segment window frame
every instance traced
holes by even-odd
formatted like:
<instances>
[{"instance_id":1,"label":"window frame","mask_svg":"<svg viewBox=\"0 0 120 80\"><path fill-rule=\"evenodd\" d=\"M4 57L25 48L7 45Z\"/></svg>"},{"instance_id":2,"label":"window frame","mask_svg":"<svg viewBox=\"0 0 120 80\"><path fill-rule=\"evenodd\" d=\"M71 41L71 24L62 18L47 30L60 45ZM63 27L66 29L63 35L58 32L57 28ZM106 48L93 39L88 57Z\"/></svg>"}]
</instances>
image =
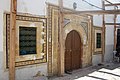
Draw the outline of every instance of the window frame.
<instances>
[{"instance_id":1,"label":"window frame","mask_svg":"<svg viewBox=\"0 0 120 80\"><path fill-rule=\"evenodd\" d=\"M17 40L16 45L16 53L15 58L16 56L15 65L16 67L20 67L25 66L37 64L46 63L47 61L47 18L44 16L40 16L28 14L21 13L17 13L16 20L16 42ZM21 25L27 26L29 25L30 27L31 23L33 23L41 28L41 31L36 34L40 34L42 35L41 38L44 38L45 43L41 45L41 51L37 52L37 55L29 55L19 56L18 45L18 41L19 33L18 35L19 27L19 26L23 26ZM9 45L10 39L9 41L10 28L9 30L10 24L10 14L9 12L5 12L4 15L4 21L5 19L4 26L4 45L5 61L5 68L8 69L9 67ZM44 36L43 36L41 32L44 32L45 33ZM43 55L42 57L39 55ZM44 56L43 54L44 52ZM41 54L38 54L39 53Z\"/></svg>"},{"instance_id":2,"label":"window frame","mask_svg":"<svg viewBox=\"0 0 120 80\"><path fill-rule=\"evenodd\" d=\"M102 52L102 27L98 26L94 26L93 29L94 30L93 35L94 35L93 38L93 48L94 52L92 53L97 54L101 54ZM97 33L100 33L101 35L101 48L97 48Z\"/></svg>"}]
</instances>

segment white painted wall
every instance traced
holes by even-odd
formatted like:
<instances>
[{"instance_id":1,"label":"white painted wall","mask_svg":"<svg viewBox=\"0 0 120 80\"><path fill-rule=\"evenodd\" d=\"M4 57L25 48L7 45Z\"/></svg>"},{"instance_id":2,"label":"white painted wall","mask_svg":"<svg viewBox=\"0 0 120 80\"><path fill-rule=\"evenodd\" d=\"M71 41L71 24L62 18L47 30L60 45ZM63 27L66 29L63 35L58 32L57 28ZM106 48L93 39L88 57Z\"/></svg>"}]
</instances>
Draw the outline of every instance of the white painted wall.
<instances>
[{"instance_id":1,"label":"white painted wall","mask_svg":"<svg viewBox=\"0 0 120 80\"><path fill-rule=\"evenodd\" d=\"M96 26L102 27L102 16L100 15L94 15L93 18L93 25ZM102 55L100 54L95 54L97 55L93 55L92 58L92 64L93 66L98 64L102 62Z\"/></svg>"},{"instance_id":2,"label":"white painted wall","mask_svg":"<svg viewBox=\"0 0 120 80\"><path fill-rule=\"evenodd\" d=\"M114 25L109 26L111 25L106 25L106 39L105 52L105 57L104 55L105 62L111 62L113 59L113 53L114 39ZM105 19L106 23L114 23L114 15L106 15Z\"/></svg>"},{"instance_id":3,"label":"white painted wall","mask_svg":"<svg viewBox=\"0 0 120 80\"><path fill-rule=\"evenodd\" d=\"M33 80L33 76L35 76L39 70L40 71L41 71L42 74L47 75L47 63L39 65L37 65L25 67L26 68L22 67L21 69L17 69L16 72L16 80Z\"/></svg>"},{"instance_id":4,"label":"white painted wall","mask_svg":"<svg viewBox=\"0 0 120 80\"><path fill-rule=\"evenodd\" d=\"M38 65L29 66L25 67L19 68L16 69L16 77L15 75L16 79L17 80L33 80L34 77L32 77L36 75L39 70L40 72L41 70L42 74L47 75L47 65L45 62L44 64ZM0 69L0 80L9 80L9 74L8 70L2 70L5 68L1 68L3 69ZM1 63L0 65L2 65Z\"/></svg>"},{"instance_id":5,"label":"white painted wall","mask_svg":"<svg viewBox=\"0 0 120 80\"><path fill-rule=\"evenodd\" d=\"M43 1L39 0L33 0L35 1L31 0L27 1L28 0L17 0L17 11L20 12L33 14L38 15L45 15L45 0L41 0ZM42 3L42 4L41 5L41 3Z\"/></svg>"},{"instance_id":6,"label":"white painted wall","mask_svg":"<svg viewBox=\"0 0 120 80\"><path fill-rule=\"evenodd\" d=\"M106 25L106 39L105 43L106 41L105 48L105 53L104 58L105 62L111 62L113 59L113 53L114 39L114 30L113 26L110 26ZM94 21L93 19L93 24L98 26L102 26L102 17L101 17L98 15L93 17ZM112 15L106 15L105 18L105 22L108 23L113 23L114 21L114 16ZM99 55L94 55L93 58L93 65L96 64L97 64L99 63L98 58L101 62L101 59ZM119 0L108 0L110 1L116 3L114 2L119 2ZM107 7L106 9L111 10L109 9L114 9L114 7ZM120 16L117 17L117 22L120 22ZM93 2L97 3L97 6L98 4L100 7L101 4L99 5L99 3L100 2L95 2L96 1L92 0ZM98 60L98 63L97 62Z\"/></svg>"},{"instance_id":7,"label":"white painted wall","mask_svg":"<svg viewBox=\"0 0 120 80\"><path fill-rule=\"evenodd\" d=\"M73 4L74 2L77 3L77 7L76 10L87 10L91 7L89 5L85 3L81 0L63 0L64 3L63 6L69 8L73 9ZM83 8L83 6L84 6L84 7Z\"/></svg>"},{"instance_id":8,"label":"white painted wall","mask_svg":"<svg viewBox=\"0 0 120 80\"><path fill-rule=\"evenodd\" d=\"M3 0L1 1L0 2L0 39L1 37L0 42L0 80L8 80L8 72L4 72L4 67L3 63L4 65L4 60L3 47L3 22L4 24L3 19L3 15L4 11L8 10L9 12L9 6L6 5L9 5L9 0ZM4 77L4 78L1 77L5 76ZM4 4L5 3L7 4ZM5 78L7 79L4 79Z\"/></svg>"},{"instance_id":9,"label":"white painted wall","mask_svg":"<svg viewBox=\"0 0 120 80\"><path fill-rule=\"evenodd\" d=\"M100 15L94 15L93 18L93 25L96 26L102 27L102 16Z\"/></svg>"},{"instance_id":10,"label":"white painted wall","mask_svg":"<svg viewBox=\"0 0 120 80\"><path fill-rule=\"evenodd\" d=\"M107 27L106 28L106 39L105 52L105 56L104 57L106 62L111 62L113 59L113 54L114 40L114 30L113 26L109 26Z\"/></svg>"},{"instance_id":11,"label":"white painted wall","mask_svg":"<svg viewBox=\"0 0 120 80\"><path fill-rule=\"evenodd\" d=\"M114 28L115 27L111 26L106 25L106 38L105 43L106 41L105 46L105 50L104 61L107 62L111 62L113 59L113 53L114 39ZM93 19L94 22L94 25L101 26L102 28L102 16L97 15L99 16L95 16L93 17L94 21ZM101 59L99 53L98 55L94 55L93 58L92 62L93 60L93 65L95 65L96 63L96 65L100 62L102 61L102 57ZM108 23L113 23L114 21L114 16L112 15L106 15L105 18L105 22ZM97 64L98 59L99 61Z\"/></svg>"},{"instance_id":12,"label":"white painted wall","mask_svg":"<svg viewBox=\"0 0 120 80\"><path fill-rule=\"evenodd\" d=\"M114 41L114 30L113 26L115 25L110 25L112 26L107 26L106 29L106 40L105 53L105 57L104 57L106 62L109 62L113 60L113 55ZM107 15L105 20L107 21L105 22L112 23L114 22L114 16L112 15L108 15L108 17ZM114 3L120 2L119 0L108 0ZM120 16L117 16L117 23L120 23ZM114 7L108 7L105 9L114 9ZM120 9L120 5L118 8Z\"/></svg>"},{"instance_id":13,"label":"white painted wall","mask_svg":"<svg viewBox=\"0 0 120 80\"><path fill-rule=\"evenodd\" d=\"M47 2L58 5L58 0L46 0L46 2Z\"/></svg>"},{"instance_id":14,"label":"white painted wall","mask_svg":"<svg viewBox=\"0 0 120 80\"><path fill-rule=\"evenodd\" d=\"M77 9L76 10L84 11L85 10L97 10L95 9L99 10L98 9L94 7L89 5L85 2L81 0L63 0L64 3L63 6L66 7L73 9L73 4L74 2L77 3ZM96 0L98 1L92 0L85 0L88 2L98 6L99 7L101 7L101 0Z\"/></svg>"}]
</instances>

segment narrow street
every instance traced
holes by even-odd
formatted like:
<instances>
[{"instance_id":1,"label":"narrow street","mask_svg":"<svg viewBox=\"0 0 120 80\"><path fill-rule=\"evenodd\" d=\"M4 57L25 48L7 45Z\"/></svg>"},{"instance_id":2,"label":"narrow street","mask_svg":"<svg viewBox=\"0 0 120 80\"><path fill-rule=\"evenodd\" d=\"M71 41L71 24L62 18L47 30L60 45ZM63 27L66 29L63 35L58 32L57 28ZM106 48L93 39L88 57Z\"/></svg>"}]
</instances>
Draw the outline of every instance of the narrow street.
<instances>
[{"instance_id":1,"label":"narrow street","mask_svg":"<svg viewBox=\"0 0 120 80\"><path fill-rule=\"evenodd\" d=\"M109 63L105 64L105 62L103 65L93 66L86 68L74 71L70 74L64 74L63 77L54 77L48 79L50 80L120 80L120 64L118 63Z\"/></svg>"}]
</instances>

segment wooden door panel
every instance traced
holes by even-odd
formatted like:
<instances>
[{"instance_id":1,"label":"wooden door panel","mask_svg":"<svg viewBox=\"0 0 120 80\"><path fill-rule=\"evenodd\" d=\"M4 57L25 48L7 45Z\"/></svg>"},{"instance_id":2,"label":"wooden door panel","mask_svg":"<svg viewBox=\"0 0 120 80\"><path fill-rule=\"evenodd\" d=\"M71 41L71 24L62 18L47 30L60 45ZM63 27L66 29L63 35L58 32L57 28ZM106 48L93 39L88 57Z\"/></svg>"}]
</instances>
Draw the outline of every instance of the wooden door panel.
<instances>
[{"instance_id":1,"label":"wooden door panel","mask_svg":"<svg viewBox=\"0 0 120 80\"><path fill-rule=\"evenodd\" d=\"M72 63L73 69L79 69L80 67L80 57L81 59L80 54L80 38L79 34L75 31L73 31L73 43L72 50L73 54L72 55Z\"/></svg>"},{"instance_id":2,"label":"wooden door panel","mask_svg":"<svg viewBox=\"0 0 120 80\"><path fill-rule=\"evenodd\" d=\"M72 36L70 32L67 37L65 45L66 49L65 50L65 69L66 71L70 71L72 69L71 65L72 67L71 61L71 57L72 59L71 54L71 49L72 43L71 45L72 41Z\"/></svg>"},{"instance_id":3,"label":"wooden door panel","mask_svg":"<svg viewBox=\"0 0 120 80\"><path fill-rule=\"evenodd\" d=\"M66 55L65 60L65 69L66 71L70 71L71 69L72 64L71 63L71 52L70 51L66 51L65 54L66 54L65 57Z\"/></svg>"},{"instance_id":4,"label":"wooden door panel","mask_svg":"<svg viewBox=\"0 0 120 80\"><path fill-rule=\"evenodd\" d=\"M72 55L72 67L75 71L75 69L79 69L80 67L80 54L79 56L80 52L78 51L74 51Z\"/></svg>"},{"instance_id":5,"label":"wooden door panel","mask_svg":"<svg viewBox=\"0 0 120 80\"><path fill-rule=\"evenodd\" d=\"M67 36L65 44L66 49L65 50L65 71L76 70L74 69L79 69L81 65L81 40L79 34L75 31L74 30L70 32Z\"/></svg>"},{"instance_id":6,"label":"wooden door panel","mask_svg":"<svg viewBox=\"0 0 120 80\"><path fill-rule=\"evenodd\" d=\"M73 47L74 45L73 49L78 50L80 50L81 45L81 41L80 37L78 33L74 32L74 42Z\"/></svg>"}]
</instances>

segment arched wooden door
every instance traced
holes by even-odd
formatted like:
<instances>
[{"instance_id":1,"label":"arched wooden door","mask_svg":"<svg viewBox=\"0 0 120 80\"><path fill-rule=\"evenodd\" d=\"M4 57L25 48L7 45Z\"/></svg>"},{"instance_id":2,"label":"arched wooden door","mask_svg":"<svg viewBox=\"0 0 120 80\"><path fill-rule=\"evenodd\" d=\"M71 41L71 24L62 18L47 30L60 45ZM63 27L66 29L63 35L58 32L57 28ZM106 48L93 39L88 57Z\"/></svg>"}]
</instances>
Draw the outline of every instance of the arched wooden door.
<instances>
[{"instance_id":1,"label":"arched wooden door","mask_svg":"<svg viewBox=\"0 0 120 80\"><path fill-rule=\"evenodd\" d=\"M78 33L79 32L77 32L74 30L72 31L69 33L68 33L65 43L65 72L68 71L73 71L71 70L79 69L81 66L81 62L82 64L81 59L81 39Z\"/></svg>"}]
</instances>

